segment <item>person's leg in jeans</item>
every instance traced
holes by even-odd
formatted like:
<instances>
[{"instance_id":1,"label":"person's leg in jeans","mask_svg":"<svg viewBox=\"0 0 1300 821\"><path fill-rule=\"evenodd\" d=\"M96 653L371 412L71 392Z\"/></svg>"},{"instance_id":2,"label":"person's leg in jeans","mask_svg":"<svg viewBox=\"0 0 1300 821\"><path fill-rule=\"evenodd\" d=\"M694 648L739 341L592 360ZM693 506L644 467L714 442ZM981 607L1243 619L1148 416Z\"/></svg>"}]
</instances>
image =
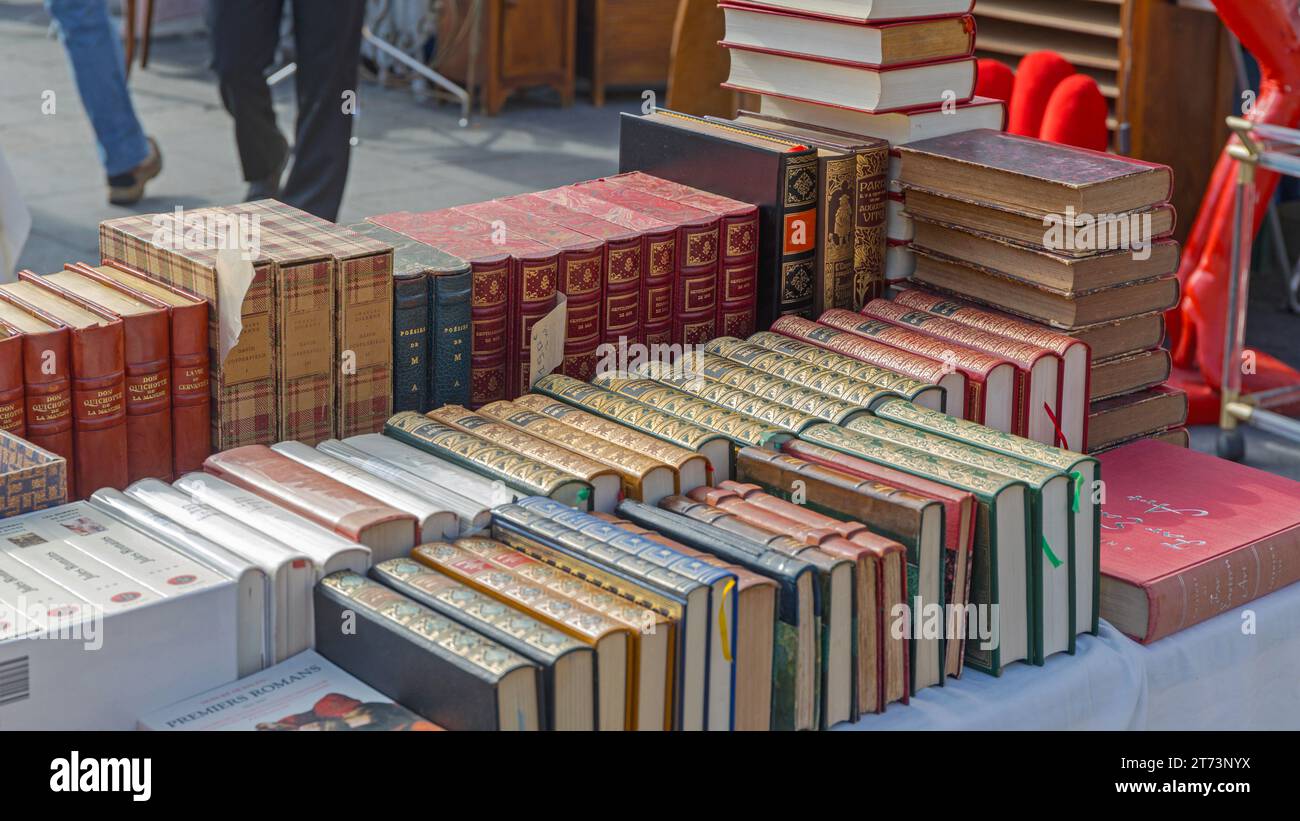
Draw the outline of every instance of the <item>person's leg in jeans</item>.
<instances>
[{"instance_id":1,"label":"person's leg in jeans","mask_svg":"<svg viewBox=\"0 0 1300 821\"><path fill-rule=\"evenodd\" d=\"M281 175L289 154L288 144L278 128L270 90L265 79L267 69L271 66L279 39L283 0L210 0L208 20L212 41L213 67L217 74L223 104L234 120L236 141L245 178L250 184L249 199L278 196Z\"/></svg>"},{"instance_id":2,"label":"person's leg in jeans","mask_svg":"<svg viewBox=\"0 0 1300 821\"><path fill-rule=\"evenodd\" d=\"M294 0L293 17L298 67L296 77L298 113L293 167L284 190L284 202L331 221L337 219L347 179L357 87L361 31L365 6L364 0ZM350 104L345 111L345 92L350 92Z\"/></svg>"},{"instance_id":3,"label":"person's leg in jeans","mask_svg":"<svg viewBox=\"0 0 1300 821\"><path fill-rule=\"evenodd\" d=\"M139 199L143 191L143 183L161 170L161 159L144 134L134 108L126 83L123 50L109 19L106 0L46 0L46 8L57 23L61 39L68 55L81 99L96 135L101 161L108 177L113 201L131 202ZM134 200L129 197L136 188Z\"/></svg>"}]
</instances>

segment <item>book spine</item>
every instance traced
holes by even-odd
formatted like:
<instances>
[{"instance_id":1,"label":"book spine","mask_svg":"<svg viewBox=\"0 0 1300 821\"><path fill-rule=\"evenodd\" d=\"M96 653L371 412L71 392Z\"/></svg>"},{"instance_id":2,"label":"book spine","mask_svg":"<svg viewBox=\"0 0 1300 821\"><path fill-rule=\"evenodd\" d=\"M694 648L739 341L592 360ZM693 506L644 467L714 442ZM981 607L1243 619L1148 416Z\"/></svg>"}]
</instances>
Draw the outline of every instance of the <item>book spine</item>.
<instances>
[{"instance_id":1,"label":"book spine","mask_svg":"<svg viewBox=\"0 0 1300 821\"><path fill-rule=\"evenodd\" d=\"M387 253L375 254L339 262L335 281L338 324L334 341L336 356L332 367L338 375L334 427L339 439L380 431L392 413L393 398L392 391L393 338L392 333L392 286L393 254L391 248Z\"/></svg>"},{"instance_id":2,"label":"book spine","mask_svg":"<svg viewBox=\"0 0 1300 821\"><path fill-rule=\"evenodd\" d=\"M422 412L429 409L430 382L433 366L430 356L430 294L433 278L424 274L394 278L393 316L394 350L393 384L394 412L411 411Z\"/></svg>"},{"instance_id":3,"label":"book spine","mask_svg":"<svg viewBox=\"0 0 1300 821\"><path fill-rule=\"evenodd\" d=\"M65 459L69 477L68 496L75 499L75 461L71 383L70 335L65 328L55 332L44 334L27 334L22 338L26 436L28 441Z\"/></svg>"},{"instance_id":4,"label":"book spine","mask_svg":"<svg viewBox=\"0 0 1300 821\"><path fill-rule=\"evenodd\" d=\"M681 419L719 433L734 441L750 445L775 448L779 442L789 435L786 431L680 390L648 379L625 379L614 377L598 377L593 384Z\"/></svg>"},{"instance_id":5,"label":"book spine","mask_svg":"<svg viewBox=\"0 0 1300 821\"><path fill-rule=\"evenodd\" d=\"M602 341L603 287L607 277L607 260L605 248L593 252L566 252L560 255L559 291L565 295L567 302L567 323L564 360L562 370L565 375L585 381L596 375L597 351ZM531 386L524 385L520 395L526 394Z\"/></svg>"},{"instance_id":6,"label":"book spine","mask_svg":"<svg viewBox=\"0 0 1300 821\"><path fill-rule=\"evenodd\" d=\"M100 488L124 489L129 483L125 391L124 343L122 322L117 321L93 328L72 331L71 337L72 371L72 409L75 455L74 468L75 498L84 498Z\"/></svg>"},{"instance_id":7,"label":"book spine","mask_svg":"<svg viewBox=\"0 0 1300 821\"><path fill-rule=\"evenodd\" d=\"M985 311L933 294L910 288L899 292L893 300L903 305L932 314L993 334L1006 337L1018 342L1043 348L1062 355L1079 342L1070 337L1031 323Z\"/></svg>"},{"instance_id":8,"label":"book spine","mask_svg":"<svg viewBox=\"0 0 1300 821\"><path fill-rule=\"evenodd\" d=\"M885 267L888 203L889 196L888 183L889 150L887 144L877 148L864 150L856 154L856 169L854 263L855 281L853 310L882 295L885 288Z\"/></svg>"},{"instance_id":9,"label":"book spine","mask_svg":"<svg viewBox=\"0 0 1300 821\"><path fill-rule=\"evenodd\" d=\"M946 374L944 363L826 326L793 317L784 317L771 327L774 332L800 342L805 342L833 353L934 384Z\"/></svg>"},{"instance_id":10,"label":"book spine","mask_svg":"<svg viewBox=\"0 0 1300 821\"><path fill-rule=\"evenodd\" d=\"M472 315L473 287L473 274L467 271L460 273L441 273L430 278L430 318L429 401L422 411L450 404L469 405L472 401L472 377L473 319Z\"/></svg>"},{"instance_id":11,"label":"book spine","mask_svg":"<svg viewBox=\"0 0 1300 821\"><path fill-rule=\"evenodd\" d=\"M471 408L506 399L507 367L511 318L510 286L514 263L507 257L473 263L471 318L472 331L471 360Z\"/></svg>"},{"instance_id":12,"label":"book spine","mask_svg":"<svg viewBox=\"0 0 1300 821\"><path fill-rule=\"evenodd\" d=\"M719 247L720 229L718 220L704 228L684 227L679 230L678 252L679 258L679 273L674 303L672 344L703 345L715 336L718 301L717 287L719 266Z\"/></svg>"},{"instance_id":13,"label":"book spine","mask_svg":"<svg viewBox=\"0 0 1300 821\"><path fill-rule=\"evenodd\" d=\"M123 318L126 413L126 433L128 452L128 478L131 483L146 478L173 479L173 443L170 376L170 323L167 311L159 310L147 314Z\"/></svg>"},{"instance_id":14,"label":"book spine","mask_svg":"<svg viewBox=\"0 0 1300 821\"><path fill-rule=\"evenodd\" d=\"M759 284L759 307L767 311L759 320L760 327L767 328L782 315L810 316L813 310L816 281L816 250L818 235L818 156L812 153L806 156L784 158L781 170L781 189L778 200L782 211L782 228L780 274L778 282Z\"/></svg>"},{"instance_id":15,"label":"book spine","mask_svg":"<svg viewBox=\"0 0 1300 821\"><path fill-rule=\"evenodd\" d=\"M560 264L559 253L543 259L519 260L513 282L510 316L514 317L511 334L512 339L508 359L508 379L505 398L512 399L530 391L531 344L531 332L534 325L543 319L555 308Z\"/></svg>"},{"instance_id":16,"label":"book spine","mask_svg":"<svg viewBox=\"0 0 1300 821\"><path fill-rule=\"evenodd\" d=\"M23 338L19 335L11 335L0 340L0 429L20 437L26 437L26 415L24 385L23 351L24 347Z\"/></svg>"},{"instance_id":17,"label":"book spine","mask_svg":"<svg viewBox=\"0 0 1300 821\"><path fill-rule=\"evenodd\" d=\"M649 309L643 301L642 286L648 275L645 250L648 245L643 237L628 241L610 241L607 250L607 275L604 293L604 307L602 320L603 342L619 351L629 345L643 342L642 319Z\"/></svg>"},{"instance_id":18,"label":"book spine","mask_svg":"<svg viewBox=\"0 0 1300 821\"><path fill-rule=\"evenodd\" d=\"M819 241L817 245L817 279L813 296L813 315L818 316L832 308L852 309L855 297L854 288L856 283L854 237L856 222L856 159L852 154L836 158L825 157L820 160L819 187Z\"/></svg>"},{"instance_id":19,"label":"book spine","mask_svg":"<svg viewBox=\"0 0 1300 821\"><path fill-rule=\"evenodd\" d=\"M758 246L759 216L756 208L753 213L742 216L728 216L722 219L720 229L721 255L717 288L718 311L715 332L719 336L747 337L756 330L758 275Z\"/></svg>"},{"instance_id":20,"label":"book spine","mask_svg":"<svg viewBox=\"0 0 1300 821\"><path fill-rule=\"evenodd\" d=\"M678 231L646 234L643 255L647 261L646 272L642 285L642 310L644 314L644 344L648 346L674 344L674 320L673 315L677 302L676 293L680 287L678 281Z\"/></svg>"},{"instance_id":21,"label":"book spine","mask_svg":"<svg viewBox=\"0 0 1300 821\"><path fill-rule=\"evenodd\" d=\"M335 316L335 264L327 259L317 262L276 267L275 325L272 330L277 360L278 439L300 441L312 444L331 438L335 431L335 344L333 340ZM350 325L345 315L339 321L340 332ZM355 350L345 345L341 351ZM341 374L339 390L343 391Z\"/></svg>"},{"instance_id":22,"label":"book spine","mask_svg":"<svg viewBox=\"0 0 1300 821\"><path fill-rule=\"evenodd\" d=\"M211 452L212 407L208 339L209 305L204 302L171 308L171 370L173 455L174 475L179 476L202 469L202 463Z\"/></svg>"}]
</instances>

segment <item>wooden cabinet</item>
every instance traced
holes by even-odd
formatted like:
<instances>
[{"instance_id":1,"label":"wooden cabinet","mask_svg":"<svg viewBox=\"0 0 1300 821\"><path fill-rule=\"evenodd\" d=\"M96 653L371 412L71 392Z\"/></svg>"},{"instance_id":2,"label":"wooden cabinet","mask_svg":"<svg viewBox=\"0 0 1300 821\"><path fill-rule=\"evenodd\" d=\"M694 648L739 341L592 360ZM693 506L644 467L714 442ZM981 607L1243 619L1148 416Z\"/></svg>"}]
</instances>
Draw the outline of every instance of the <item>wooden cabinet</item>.
<instances>
[{"instance_id":1,"label":"wooden cabinet","mask_svg":"<svg viewBox=\"0 0 1300 821\"><path fill-rule=\"evenodd\" d=\"M667 84L677 4L666 0L580 0L578 12L579 62L583 74L590 78L594 105L604 105L607 88L612 87L632 88L636 90L663 89Z\"/></svg>"}]
</instances>

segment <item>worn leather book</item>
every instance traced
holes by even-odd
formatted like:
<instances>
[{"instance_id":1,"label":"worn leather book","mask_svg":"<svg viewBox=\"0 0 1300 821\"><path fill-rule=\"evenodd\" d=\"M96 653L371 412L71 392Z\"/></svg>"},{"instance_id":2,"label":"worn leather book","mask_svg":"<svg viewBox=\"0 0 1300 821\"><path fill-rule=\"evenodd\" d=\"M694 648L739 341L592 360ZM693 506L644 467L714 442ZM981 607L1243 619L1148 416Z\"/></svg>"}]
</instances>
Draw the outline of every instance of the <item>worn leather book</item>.
<instances>
[{"instance_id":1,"label":"worn leather book","mask_svg":"<svg viewBox=\"0 0 1300 821\"><path fill-rule=\"evenodd\" d=\"M643 117L628 115L623 117L620 148L620 171L639 171L759 206L760 213L756 328L763 330L784 313L811 313L815 275L818 216L818 158L815 150L787 140L775 140L674 112L660 110Z\"/></svg>"},{"instance_id":2,"label":"worn leather book","mask_svg":"<svg viewBox=\"0 0 1300 821\"><path fill-rule=\"evenodd\" d=\"M609 717L609 726L628 726L637 730L660 731L673 727L678 623L664 612L677 612L675 601L638 587L643 600L634 601L608 589L631 590L621 578L598 571L592 577L570 565L562 554L549 554L537 547L539 558L488 538L459 539L454 546L475 564L461 564L461 573L472 571L479 583L494 590L518 591L527 605L557 620L577 619L576 629L601 631L606 620L627 631L631 642L631 677L627 679L627 696L601 708ZM416 561L430 562L429 551L421 547L412 553ZM606 681L614 680L621 670L599 670ZM623 704L631 720L626 722L615 707ZM602 621L584 617L589 613L601 617ZM652 608L646 598L659 602ZM574 603L570 608L563 607L565 601Z\"/></svg>"},{"instance_id":3,"label":"worn leather book","mask_svg":"<svg viewBox=\"0 0 1300 821\"><path fill-rule=\"evenodd\" d=\"M75 270L91 279L113 288L134 299L164 309L169 317L169 337L173 476L178 476L199 469L211 450L212 405L208 337L209 306L205 300L154 280L120 263L94 267L79 263Z\"/></svg>"},{"instance_id":4,"label":"worn leather book","mask_svg":"<svg viewBox=\"0 0 1300 821\"><path fill-rule=\"evenodd\" d=\"M594 376L597 364L597 349L603 341L603 286L608 276L605 244L599 240L557 224L541 216L496 201L456 207L452 210L473 217L510 234L527 238L558 251L557 292L565 295L567 324L562 373L585 381Z\"/></svg>"},{"instance_id":5,"label":"worn leather book","mask_svg":"<svg viewBox=\"0 0 1300 821\"><path fill-rule=\"evenodd\" d=\"M588 195L650 216L676 228L676 281L673 291L672 314L673 318L671 344L702 344L716 335L721 218L718 214L605 180L597 180L575 185L576 190ZM658 263L652 251L652 265Z\"/></svg>"},{"instance_id":6,"label":"worn leather book","mask_svg":"<svg viewBox=\"0 0 1300 821\"><path fill-rule=\"evenodd\" d=\"M1063 213L1070 207L1077 214L1120 214L1171 200L1173 177L1170 167L1140 160L1048 142L1004 132L982 129L937 137L899 147L902 183L972 200L1015 209L1038 218Z\"/></svg>"},{"instance_id":7,"label":"worn leather book","mask_svg":"<svg viewBox=\"0 0 1300 821\"><path fill-rule=\"evenodd\" d=\"M1179 426L1124 440L1091 452L1095 457L1136 442L1148 440L1160 442L1184 449L1191 448L1190 433L1186 427Z\"/></svg>"},{"instance_id":8,"label":"worn leather book","mask_svg":"<svg viewBox=\"0 0 1300 821\"><path fill-rule=\"evenodd\" d=\"M612 177L607 180L717 215L720 220L719 251L720 257L716 289L718 306L714 334L747 335L755 331L756 314L759 214L756 206L637 171Z\"/></svg>"},{"instance_id":9,"label":"worn leather book","mask_svg":"<svg viewBox=\"0 0 1300 821\"><path fill-rule=\"evenodd\" d=\"M383 503L331 477L316 471L265 446L256 445L210 456L203 466L206 472L274 502L343 537L371 548L381 561L406 552L416 543L417 523L415 516Z\"/></svg>"},{"instance_id":10,"label":"worn leather book","mask_svg":"<svg viewBox=\"0 0 1300 821\"><path fill-rule=\"evenodd\" d=\"M163 309L131 297L85 276L73 265L70 269L40 277L24 271L19 278L45 288L83 307L99 310L120 319L123 326L128 481L132 482L145 478L171 479L173 475L169 327L168 313Z\"/></svg>"},{"instance_id":11,"label":"worn leather book","mask_svg":"<svg viewBox=\"0 0 1300 821\"><path fill-rule=\"evenodd\" d=\"M533 731L546 729L540 666L507 647L391 589L355 573L345 572L328 576L315 588L314 603L318 652L366 684L450 731ZM348 613L354 614L355 632L346 633L338 628Z\"/></svg>"},{"instance_id":12,"label":"worn leather book","mask_svg":"<svg viewBox=\"0 0 1300 821\"><path fill-rule=\"evenodd\" d=\"M26 437L26 413L24 387L24 345L21 331L0 318L0 429L20 437Z\"/></svg>"},{"instance_id":13,"label":"worn leather book","mask_svg":"<svg viewBox=\"0 0 1300 821\"><path fill-rule=\"evenodd\" d=\"M589 731L597 729L598 692L596 685L596 653L587 642L529 614L525 609L505 603L448 575L430 569L408 558L401 558L382 563L370 569L371 578L439 614L462 624L539 665L542 676L542 698L546 727L559 731ZM423 550L433 551L450 545L424 545Z\"/></svg>"},{"instance_id":14,"label":"worn leather book","mask_svg":"<svg viewBox=\"0 0 1300 821\"><path fill-rule=\"evenodd\" d=\"M589 509L593 500L593 487L578 477L471 434L421 415L408 412L394 416L385 429L386 436L426 452L455 465L499 482L524 496L545 495L571 505Z\"/></svg>"},{"instance_id":15,"label":"worn leather book","mask_svg":"<svg viewBox=\"0 0 1300 821\"><path fill-rule=\"evenodd\" d=\"M67 328L71 383L71 409L74 458L71 462L70 499L82 499L101 488L124 489L129 483L125 390L125 372L123 326L121 320L93 306L76 303L25 280L0 286L0 299L20 307L48 324ZM41 352L42 367L48 369L49 354Z\"/></svg>"},{"instance_id":16,"label":"worn leather book","mask_svg":"<svg viewBox=\"0 0 1300 821\"><path fill-rule=\"evenodd\" d=\"M1172 372L1172 358L1168 350L1161 348L1096 361L1093 366L1091 383L1090 400L1095 401L1150 388L1162 384L1168 380Z\"/></svg>"},{"instance_id":17,"label":"worn leather book","mask_svg":"<svg viewBox=\"0 0 1300 821\"><path fill-rule=\"evenodd\" d=\"M821 420L817 417L729 386L721 382L708 380L658 362L647 362L633 370L636 374L735 412L797 435L802 428ZM822 405L838 401L826 398ZM841 408L833 408L832 413L839 413Z\"/></svg>"},{"instance_id":18,"label":"worn leather book","mask_svg":"<svg viewBox=\"0 0 1300 821\"><path fill-rule=\"evenodd\" d=\"M565 507L549 499L537 497L519 501L519 507L547 518L555 524L597 541L609 548L703 585L709 588L707 674L707 698L705 708L705 728L718 731L735 729L735 679L736 629L727 629L725 625L737 625L741 617L738 607L735 573L690 555L680 553L659 542L626 532L584 512ZM568 544L570 540L556 535L561 544Z\"/></svg>"},{"instance_id":19,"label":"worn leather book","mask_svg":"<svg viewBox=\"0 0 1300 821\"><path fill-rule=\"evenodd\" d=\"M1104 534L1101 556L1101 615L1124 633L1143 643L1153 642L1300 581L1300 484L1251 468L1159 442L1138 442L1105 454L1101 460L1108 487L1103 510Z\"/></svg>"},{"instance_id":20,"label":"worn leather book","mask_svg":"<svg viewBox=\"0 0 1300 821\"><path fill-rule=\"evenodd\" d=\"M1184 392L1164 386L1093 402L1090 407L1089 452L1105 449L1126 440L1184 425L1188 414L1188 398Z\"/></svg>"},{"instance_id":21,"label":"worn leather book","mask_svg":"<svg viewBox=\"0 0 1300 821\"><path fill-rule=\"evenodd\" d=\"M1058 441L1057 422L1061 416L1060 402L1062 391L1059 381L1063 364L1060 356L1048 348L1025 342L1021 342L960 323L932 313L885 300L875 300L861 310L863 316L904 327L917 328L927 334L1008 360L1016 367L1012 433L1048 444Z\"/></svg>"},{"instance_id":22,"label":"worn leather book","mask_svg":"<svg viewBox=\"0 0 1300 821\"><path fill-rule=\"evenodd\" d=\"M941 388L945 392L944 411L965 418L969 416L970 394L966 373L941 360L910 352L845 331L797 317L786 316L772 325L772 334L758 334L750 342L782 352L791 352L807 361L815 360L809 348L903 375ZM815 362L843 372L843 360L824 357ZM783 337L799 346L788 346L778 342L774 337Z\"/></svg>"},{"instance_id":23,"label":"worn leather book","mask_svg":"<svg viewBox=\"0 0 1300 821\"><path fill-rule=\"evenodd\" d=\"M597 539L574 531L517 505L505 505L494 510L493 537L528 556L595 583L603 589L667 616L677 625L674 664L675 675L670 723L674 729L703 730L708 727L710 664L709 647L711 590L708 586L640 558L609 547Z\"/></svg>"},{"instance_id":24,"label":"worn leather book","mask_svg":"<svg viewBox=\"0 0 1300 821\"><path fill-rule=\"evenodd\" d=\"M611 391L559 375L552 374L541 378L533 388L541 395L601 418L655 438L704 458L705 482L718 481L731 474L733 446L729 438L720 433ZM688 468L679 467L679 478L683 487L695 480Z\"/></svg>"},{"instance_id":25,"label":"worn leather book","mask_svg":"<svg viewBox=\"0 0 1300 821\"><path fill-rule=\"evenodd\" d=\"M275 442L277 433L276 367L272 326L274 299L270 261L252 260L252 276L242 296L223 294L218 284L219 239L208 234L204 226L166 214L124 217L100 222L100 254L106 266L138 272L149 279L205 300L208 305L208 349L211 433L210 451L219 451L251 444ZM229 324L238 316L241 330L237 338L223 340L223 319ZM188 231L197 234L199 243L182 242ZM196 384L196 379L187 379L184 384Z\"/></svg>"},{"instance_id":26,"label":"worn leather book","mask_svg":"<svg viewBox=\"0 0 1300 821\"><path fill-rule=\"evenodd\" d=\"M1149 350L1164 345L1166 332L1165 319L1163 312L1154 312L1065 331L1061 333L1091 347L1094 362L1115 357L1125 354Z\"/></svg>"},{"instance_id":27,"label":"worn leather book","mask_svg":"<svg viewBox=\"0 0 1300 821\"><path fill-rule=\"evenodd\" d=\"M674 470L671 466L647 455L570 426L548 415L536 412L516 403L500 402L486 406L479 411L483 416L491 418L571 452L592 459L618 471L622 484L621 497L632 498L652 504L672 493L677 481Z\"/></svg>"},{"instance_id":28,"label":"worn leather book","mask_svg":"<svg viewBox=\"0 0 1300 821\"><path fill-rule=\"evenodd\" d=\"M751 445L776 449L783 442L795 437L788 429L774 425L672 387L647 379L625 379L606 375L597 377L594 385L698 425L726 437L736 444Z\"/></svg>"}]
</instances>

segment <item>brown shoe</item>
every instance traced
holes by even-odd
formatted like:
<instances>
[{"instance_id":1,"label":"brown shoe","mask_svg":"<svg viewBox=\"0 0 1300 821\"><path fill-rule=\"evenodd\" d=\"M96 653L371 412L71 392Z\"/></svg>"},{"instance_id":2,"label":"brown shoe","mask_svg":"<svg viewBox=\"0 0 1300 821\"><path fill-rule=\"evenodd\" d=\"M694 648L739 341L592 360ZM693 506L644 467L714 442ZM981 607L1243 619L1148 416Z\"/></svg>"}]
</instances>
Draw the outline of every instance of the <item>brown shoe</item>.
<instances>
[{"instance_id":1,"label":"brown shoe","mask_svg":"<svg viewBox=\"0 0 1300 821\"><path fill-rule=\"evenodd\" d=\"M148 181L158 176L162 169L162 156L154 138L148 138L149 154L141 164L132 170L109 178L109 203L115 205L132 205L140 201L143 197L145 185Z\"/></svg>"}]
</instances>

